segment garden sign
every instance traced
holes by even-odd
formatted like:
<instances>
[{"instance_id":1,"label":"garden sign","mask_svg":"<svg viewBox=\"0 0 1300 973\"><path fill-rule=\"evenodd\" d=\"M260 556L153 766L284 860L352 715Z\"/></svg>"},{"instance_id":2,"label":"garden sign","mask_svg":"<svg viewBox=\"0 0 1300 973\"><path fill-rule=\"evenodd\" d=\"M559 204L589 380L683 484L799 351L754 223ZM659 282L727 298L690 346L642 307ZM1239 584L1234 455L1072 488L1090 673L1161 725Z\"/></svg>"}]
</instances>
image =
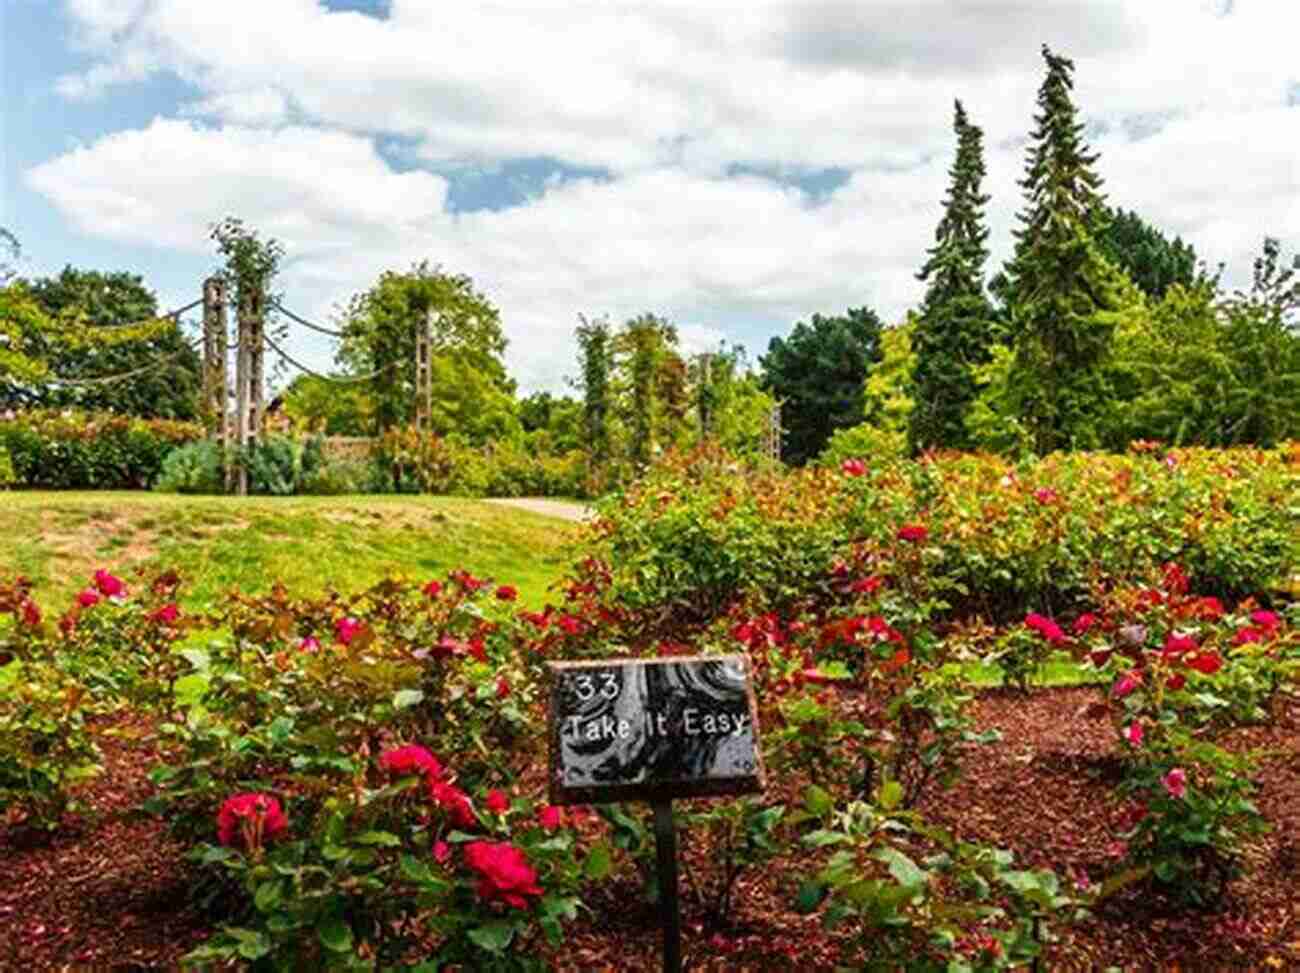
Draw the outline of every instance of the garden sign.
<instances>
[{"instance_id":1,"label":"garden sign","mask_svg":"<svg viewBox=\"0 0 1300 973\"><path fill-rule=\"evenodd\" d=\"M661 907L664 925L664 970L680 970L680 932L678 919L675 838L671 808L672 798L736 795L761 791L764 783L755 703L746 656L694 656L644 660L549 663L551 682L550 731L550 799L553 804L600 803L629 800L648 800L654 807Z\"/></svg>"}]
</instances>

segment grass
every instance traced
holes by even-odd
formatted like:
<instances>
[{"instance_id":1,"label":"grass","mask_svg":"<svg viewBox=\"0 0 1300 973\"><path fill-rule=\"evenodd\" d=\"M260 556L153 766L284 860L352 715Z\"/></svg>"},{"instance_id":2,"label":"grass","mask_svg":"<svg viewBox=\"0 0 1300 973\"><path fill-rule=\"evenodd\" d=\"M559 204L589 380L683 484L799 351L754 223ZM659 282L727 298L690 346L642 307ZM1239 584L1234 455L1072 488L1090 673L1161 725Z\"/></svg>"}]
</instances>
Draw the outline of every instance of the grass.
<instances>
[{"instance_id":1,"label":"grass","mask_svg":"<svg viewBox=\"0 0 1300 973\"><path fill-rule=\"evenodd\" d=\"M264 591L279 579L294 593L315 594L330 586L343 592L357 591L392 573L418 579L441 577L458 566L519 588L522 603L538 608L555 595L548 590L570 562L570 545L580 534L578 525L517 509L455 498L366 496L271 498L198 497L126 492L0 492L0 576L23 574L35 581L39 601L58 611L103 566L128 579L134 568L176 569L185 581L183 603L196 609L212 603L232 585L249 592Z\"/></svg>"}]
</instances>

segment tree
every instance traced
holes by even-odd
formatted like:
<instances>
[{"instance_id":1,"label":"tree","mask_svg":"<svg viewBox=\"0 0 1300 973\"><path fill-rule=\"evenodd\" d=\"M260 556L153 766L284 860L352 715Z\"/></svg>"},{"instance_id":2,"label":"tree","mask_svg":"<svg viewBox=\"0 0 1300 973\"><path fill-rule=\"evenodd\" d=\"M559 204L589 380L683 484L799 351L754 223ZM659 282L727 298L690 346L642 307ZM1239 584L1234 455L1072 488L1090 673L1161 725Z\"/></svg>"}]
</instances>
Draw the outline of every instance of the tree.
<instances>
[{"instance_id":1,"label":"tree","mask_svg":"<svg viewBox=\"0 0 1300 973\"><path fill-rule=\"evenodd\" d=\"M814 313L808 323L797 322L787 338L773 337L766 354L760 358L764 389L783 402L782 420L786 433L783 456L793 463L803 464L820 452L834 430L862 422L862 388L872 363L879 360L882 325L875 313L865 307L849 309L844 315L827 317Z\"/></svg>"},{"instance_id":2,"label":"tree","mask_svg":"<svg viewBox=\"0 0 1300 973\"><path fill-rule=\"evenodd\" d=\"M1073 62L1042 47L1048 72L1036 99L1041 112L1036 115L1022 186L1025 198L1013 256L999 289L1007 306L1014 351L1009 387L1016 399L1018 413L1038 454L1072 446L1087 447L1097 445L1097 423L1110 398L1103 372L1116 314L1141 298L1140 292L1103 255L1090 233L1089 218L1104 203L1099 191L1101 180L1093 169L1097 156L1086 147L1071 97Z\"/></svg>"},{"instance_id":3,"label":"tree","mask_svg":"<svg viewBox=\"0 0 1300 973\"><path fill-rule=\"evenodd\" d=\"M634 464L649 464L658 446L671 439L671 421L683 419L689 410L684 364L676 353L677 331L671 323L647 312L625 322L613 341L614 365L619 378L621 409L625 423L630 432L629 455Z\"/></svg>"},{"instance_id":4,"label":"tree","mask_svg":"<svg viewBox=\"0 0 1300 973\"><path fill-rule=\"evenodd\" d=\"M8 228L0 227L0 287L7 286L12 279L17 275L17 264L21 256L21 245L17 237Z\"/></svg>"},{"instance_id":5,"label":"tree","mask_svg":"<svg viewBox=\"0 0 1300 973\"><path fill-rule=\"evenodd\" d=\"M1123 272L1150 300L1159 301L1174 283L1188 288L1194 287L1199 278L1196 254L1193 248L1178 237L1171 241L1161 232L1134 213L1102 205L1093 215L1090 221L1097 244L1103 256Z\"/></svg>"},{"instance_id":6,"label":"tree","mask_svg":"<svg viewBox=\"0 0 1300 973\"><path fill-rule=\"evenodd\" d=\"M553 396L550 392L542 391L533 393L518 402L519 419L525 434L545 434L545 444L552 450L564 452L582 448L581 432L583 405L569 396Z\"/></svg>"},{"instance_id":7,"label":"tree","mask_svg":"<svg viewBox=\"0 0 1300 973\"><path fill-rule=\"evenodd\" d=\"M375 432L414 421L415 409L415 354L417 329L425 327L432 311L432 371L442 379L435 382L435 398L442 403L434 431L451 432L450 428L439 428L464 414L469 399L490 404L495 413L485 427L510 425L500 413L503 408L513 411L514 383L508 376L502 359L507 343L497 308L475 288L469 276L449 274L423 260L404 273L385 271L374 286L352 298L342 316L343 337L336 359L349 375L377 374L369 389L375 404ZM446 381L466 382L462 385L446 385Z\"/></svg>"},{"instance_id":8,"label":"tree","mask_svg":"<svg viewBox=\"0 0 1300 973\"><path fill-rule=\"evenodd\" d=\"M953 111L958 153L950 173L950 187L929 257L917 277L929 284L910 342L916 357L913 398L915 403L907 432L912 451L935 447L964 448L970 445L963 418L978 391L971 369L988 361L995 328L993 309L984 293L983 267L988 255L984 208L990 197L979 192L985 169L982 151L982 130L969 123L960 100Z\"/></svg>"},{"instance_id":9,"label":"tree","mask_svg":"<svg viewBox=\"0 0 1300 973\"><path fill-rule=\"evenodd\" d=\"M865 383L863 402L865 421L881 433L881 443L889 443L892 453L901 454L917 408L913 378L920 365L913 345L920 323L911 315L904 324L885 329L881 336L881 359L871 370Z\"/></svg>"},{"instance_id":10,"label":"tree","mask_svg":"<svg viewBox=\"0 0 1300 973\"><path fill-rule=\"evenodd\" d=\"M579 346L579 362L581 373L576 383L583 396L583 423L586 446L595 462L600 463L608 459L610 454L609 422L611 413L611 395L612 334L608 321L604 319L589 320L580 315L576 336Z\"/></svg>"},{"instance_id":11,"label":"tree","mask_svg":"<svg viewBox=\"0 0 1300 973\"><path fill-rule=\"evenodd\" d=\"M199 413L200 357L172 319L159 320L157 298L137 274L78 269L67 265L59 275L31 281L31 295L50 319L63 327L47 331L38 351L52 374L64 378L93 380L87 385L47 385L34 390L27 404L45 407L71 406L148 417L192 419ZM93 379L136 372L129 379L100 384Z\"/></svg>"},{"instance_id":12,"label":"tree","mask_svg":"<svg viewBox=\"0 0 1300 973\"><path fill-rule=\"evenodd\" d=\"M331 436L365 437L374 427L374 403L365 384L353 382L344 384L328 378L347 378L343 375L324 377L298 373L280 395L283 401L285 414L298 425L309 430Z\"/></svg>"}]
</instances>

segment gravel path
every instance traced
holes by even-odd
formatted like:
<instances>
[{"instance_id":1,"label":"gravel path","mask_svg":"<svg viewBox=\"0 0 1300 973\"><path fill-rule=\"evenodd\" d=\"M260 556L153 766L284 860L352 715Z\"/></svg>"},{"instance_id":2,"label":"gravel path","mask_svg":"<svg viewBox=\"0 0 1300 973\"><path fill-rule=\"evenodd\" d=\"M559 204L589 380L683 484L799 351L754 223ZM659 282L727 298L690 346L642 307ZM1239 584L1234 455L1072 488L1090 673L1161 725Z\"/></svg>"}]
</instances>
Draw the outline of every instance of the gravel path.
<instances>
[{"instance_id":1,"label":"gravel path","mask_svg":"<svg viewBox=\"0 0 1300 973\"><path fill-rule=\"evenodd\" d=\"M496 504L514 507L542 515L575 522L584 522L594 516L594 510L582 504L546 498L495 498L487 501Z\"/></svg>"}]
</instances>

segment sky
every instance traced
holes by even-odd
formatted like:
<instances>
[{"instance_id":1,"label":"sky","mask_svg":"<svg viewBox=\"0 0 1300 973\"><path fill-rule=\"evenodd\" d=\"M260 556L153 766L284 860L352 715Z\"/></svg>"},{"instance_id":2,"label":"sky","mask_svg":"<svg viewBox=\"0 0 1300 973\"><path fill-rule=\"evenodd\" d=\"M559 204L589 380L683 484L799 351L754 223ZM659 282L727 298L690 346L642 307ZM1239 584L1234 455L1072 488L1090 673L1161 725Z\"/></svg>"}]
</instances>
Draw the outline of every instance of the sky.
<instances>
[{"instance_id":1,"label":"sky","mask_svg":"<svg viewBox=\"0 0 1300 973\"><path fill-rule=\"evenodd\" d=\"M798 320L865 305L895 323L923 294L915 275L933 238L954 150L953 98L985 132L992 274L1009 255L1044 44L1076 61L1075 95L1109 200L1190 243L1230 286L1244 286L1265 234L1282 238L1286 255L1300 250L1300 1L1294 0L816 0L734 3L591 0L472 3L407 0L0 0L3 88L1 223L21 239L25 276L55 273L65 265L141 273L167 309L192 302L218 260L207 229L230 214L282 242L288 254L277 286L288 308L323 324L384 270L403 270L422 258L470 278L501 311L509 368L523 391L564 391L574 363L578 314L621 320L647 310L675 321L688 352L739 342L755 358ZM296 328L288 350L318 369L332 363L331 339Z\"/></svg>"}]
</instances>

